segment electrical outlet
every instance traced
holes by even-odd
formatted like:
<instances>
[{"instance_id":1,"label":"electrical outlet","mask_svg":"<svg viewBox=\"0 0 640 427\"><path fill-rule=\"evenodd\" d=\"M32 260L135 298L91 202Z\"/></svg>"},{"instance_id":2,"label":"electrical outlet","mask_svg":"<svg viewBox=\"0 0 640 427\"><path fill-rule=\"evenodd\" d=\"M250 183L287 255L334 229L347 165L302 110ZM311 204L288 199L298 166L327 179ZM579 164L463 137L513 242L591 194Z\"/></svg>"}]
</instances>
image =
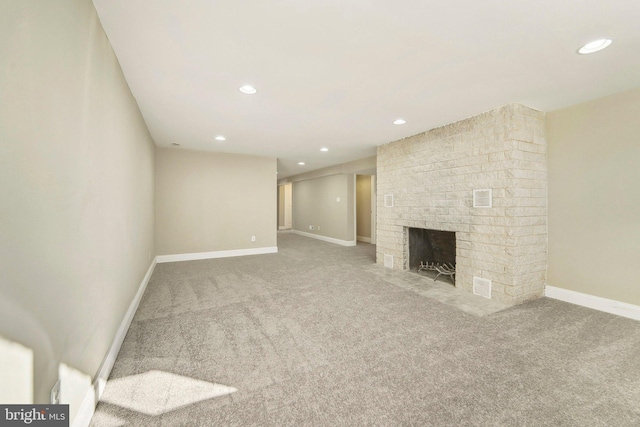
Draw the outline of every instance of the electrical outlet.
<instances>
[{"instance_id":1,"label":"electrical outlet","mask_svg":"<svg viewBox=\"0 0 640 427\"><path fill-rule=\"evenodd\" d=\"M341 201L340 197L337 197L336 199L336 203L337 201L338 203Z\"/></svg>"},{"instance_id":2,"label":"electrical outlet","mask_svg":"<svg viewBox=\"0 0 640 427\"><path fill-rule=\"evenodd\" d=\"M51 404L59 404L60 402L60 388L61 384L59 379L54 385L51 390L50 394L50 398Z\"/></svg>"},{"instance_id":3,"label":"electrical outlet","mask_svg":"<svg viewBox=\"0 0 640 427\"><path fill-rule=\"evenodd\" d=\"M320 231L320 226L317 226L317 231Z\"/></svg>"},{"instance_id":4,"label":"electrical outlet","mask_svg":"<svg viewBox=\"0 0 640 427\"><path fill-rule=\"evenodd\" d=\"M251 236L251 241L254 242L256 241L256 236Z\"/></svg>"},{"instance_id":5,"label":"electrical outlet","mask_svg":"<svg viewBox=\"0 0 640 427\"><path fill-rule=\"evenodd\" d=\"M313 225L309 225L309 230L314 230L314 226Z\"/></svg>"}]
</instances>

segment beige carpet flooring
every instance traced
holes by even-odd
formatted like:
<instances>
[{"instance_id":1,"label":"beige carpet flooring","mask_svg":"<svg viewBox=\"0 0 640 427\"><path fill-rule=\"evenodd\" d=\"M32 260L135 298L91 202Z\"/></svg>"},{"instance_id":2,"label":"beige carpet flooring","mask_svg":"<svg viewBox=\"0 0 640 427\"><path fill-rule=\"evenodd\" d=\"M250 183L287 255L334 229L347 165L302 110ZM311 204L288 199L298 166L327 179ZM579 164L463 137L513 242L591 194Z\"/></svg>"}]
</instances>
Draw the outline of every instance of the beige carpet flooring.
<instances>
[{"instance_id":1,"label":"beige carpet flooring","mask_svg":"<svg viewBox=\"0 0 640 427\"><path fill-rule=\"evenodd\" d=\"M161 264L157 265L124 343L91 425L95 427L116 426L640 426L640 322L545 298L530 303L482 315L474 314L420 291L420 282L428 289L430 279L410 278L411 287L394 275L374 264L374 246L343 247L287 233L280 233L278 254Z\"/></svg>"}]
</instances>

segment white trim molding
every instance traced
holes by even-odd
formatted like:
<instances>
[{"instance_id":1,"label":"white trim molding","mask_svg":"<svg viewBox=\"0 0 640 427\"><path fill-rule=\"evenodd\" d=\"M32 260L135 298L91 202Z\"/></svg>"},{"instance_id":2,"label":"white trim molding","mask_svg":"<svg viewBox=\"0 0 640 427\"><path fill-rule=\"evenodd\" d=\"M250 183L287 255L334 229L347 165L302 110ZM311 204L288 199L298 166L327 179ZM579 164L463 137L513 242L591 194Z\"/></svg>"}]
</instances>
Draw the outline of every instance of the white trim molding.
<instances>
[{"instance_id":1,"label":"white trim molding","mask_svg":"<svg viewBox=\"0 0 640 427\"><path fill-rule=\"evenodd\" d=\"M102 363L94 382L99 381L104 381L105 385L110 374L122 344L128 331L139 305L145 290L157 263L157 256L151 264L138 289L117 331L111 346ZM100 388L96 391L99 399L104 389L104 384L100 384Z\"/></svg>"},{"instance_id":2,"label":"white trim molding","mask_svg":"<svg viewBox=\"0 0 640 427\"><path fill-rule=\"evenodd\" d=\"M551 298L613 314L629 318L636 320L640 320L640 306L635 305L582 293L574 291L546 285L545 290L545 296Z\"/></svg>"},{"instance_id":3,"label":"white trim molding","mask_svg":"<svg viewBox=\"0 0 640 427\"><path fill-rule=\"evenodd\" d=\"M370 237L357 236L357 241L367 243L371 243L371 241L372 241Z\"/></svg>"},{"instance_id":4,"label":"white trim molding","mask_svg":"<svg viewBox=\"0 0 640 427\"><path fill-rule=\"evenodd\" d=\"M191 253L180 254L162 255L157 256L157 262L160 263L186 261L210 259L231 257L253 255L276 253L278 252L277 246L273 247L267 247L244 249L207 252Z\"/></svg>"},{"instance_id":5,"label":"white trim molding","mask_svg":"<svg viewBox=\"0 0 640 427\"><path fill-rule=\"evenodd\" d=\"M93 386L88 390L72 423L72 427L86 427L89 425L97 404L105 388L107 379L110 375L116 359L139 305L157 263L157 256L153 260L126 312L115 335L112 343L93 381Z\"/></svg>"},{"instance_id":6,"label":"white trim molding","mask_svg":"<svg viewBox=\"0 0 640 427\"><path fill-rule=\"evenodd\" d=\"M326 236L309 233L296 230L292 230L293 233L296 234L320 240L331 243L337 244L343 246L356 246L357 242L355 240L349 241L328 237Z\"/></svg>"}]
</instances>

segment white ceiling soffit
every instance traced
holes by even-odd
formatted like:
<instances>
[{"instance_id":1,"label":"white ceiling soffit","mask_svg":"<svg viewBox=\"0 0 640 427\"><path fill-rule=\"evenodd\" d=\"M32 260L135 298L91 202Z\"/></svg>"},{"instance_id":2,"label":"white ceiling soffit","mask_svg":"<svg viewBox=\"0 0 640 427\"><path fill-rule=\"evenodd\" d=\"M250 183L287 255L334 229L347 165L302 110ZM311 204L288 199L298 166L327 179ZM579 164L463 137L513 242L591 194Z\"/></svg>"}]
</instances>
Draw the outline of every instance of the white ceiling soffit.
<instances>
[{"instance_id":1,"label":"white ceiling soffit","mask_svg":"<svg viewBox=\"0 0 640 427\"><path fill-rule=\"evenodd\" d=\"M179 141L181 148L278 157L279 178L373 155L378 145L397 140L510 103L520 103L539 110L548 111L640 86L640 0L597 1L593 0L468 0L444 2L417 0L228 1L208 0L94 0L98 14L157 146L166 147ZM584 44L604 36L614 41L608 49L592 55L577 55L577 50ZM245 95L237 89L248 83L259 90L256 95ZM403 125L392 124L398 117L408 121ZM214 140L222 134L226 141Z\"/></svg>"}]
</instances>

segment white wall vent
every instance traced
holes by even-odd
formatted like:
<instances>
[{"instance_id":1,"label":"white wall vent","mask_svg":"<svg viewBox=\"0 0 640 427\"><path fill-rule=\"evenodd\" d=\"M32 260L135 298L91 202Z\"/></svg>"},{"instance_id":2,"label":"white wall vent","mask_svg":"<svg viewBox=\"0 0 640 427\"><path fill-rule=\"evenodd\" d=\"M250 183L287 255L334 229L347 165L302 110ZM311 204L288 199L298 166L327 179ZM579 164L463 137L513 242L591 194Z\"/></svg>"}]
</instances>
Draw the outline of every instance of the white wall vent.
<instances>
[{"instance_id":1,"label":"white wall vent","mask_svg":"<svg viewBox=\"0 0 640 427\"><path fill-rule=\"evenodd\" d=\"M388 195L384 195L384 207L394 207L394 198L393 194L386 194Z\"/></svg>"},{"instance_id":2,"label":"white wall vent","mask_svg":"<svg viewBox=\"0 0 640 427\"><path fill-rule=\"evenodd\" d=\"M492 282L491 280L478 277L474 276L473 279L473 294L482 296L486 298L491 299L491 294Z\"/></svg>"},{"instance_id":3,"label":"white wall vent","mask_svg":"<svg viewBox=\"0 0 640 427\"><path fill-rule=\"evenodd\" d=\"M480 208L492 208L492 189L477 189L473 191L473 207Z\"/></svg>"},{"instance_id":4,"label":"white wall vent","mask_svg":"<svg viewBox=\"0 0 640 427\"><path fill-rule=\"evenodd\" d=\"M394 260L393 256L388 254L385 254L384 257L384 267L393 269Z\"/></svg>"}]
</instances>

